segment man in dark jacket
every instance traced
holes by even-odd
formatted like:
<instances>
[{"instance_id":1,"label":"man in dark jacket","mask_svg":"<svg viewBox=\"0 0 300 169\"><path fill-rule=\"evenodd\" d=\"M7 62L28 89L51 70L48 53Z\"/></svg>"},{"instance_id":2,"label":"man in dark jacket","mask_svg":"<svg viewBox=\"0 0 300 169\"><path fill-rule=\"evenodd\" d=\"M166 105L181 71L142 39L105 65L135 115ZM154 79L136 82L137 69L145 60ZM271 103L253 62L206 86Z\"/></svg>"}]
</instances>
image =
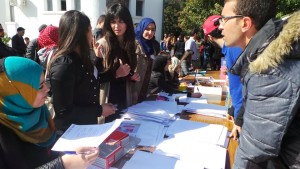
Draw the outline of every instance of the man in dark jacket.
<instances>
[{"instance_id":1,"label":"man in dark jacket","mask_svg":"<svg viewBox=\"0 0 300 169\"><path fill-rule=\"evenodd\" d=\"M22 27L18 27L17 30L17 34L12 37L12 48L16 51L19 56L23 56L25 55L27 46L26 45L24 41L23 37L25 33L25 29Z\"/></svg>"},{"instance_id":2,"label":"man in dark jacket","mask_svg":"<svg viewBox=\"0 0 300 169\"><path fill-rule=\"evenodd\" d=\"M1 24L0 25L0 59L1 59L8 56L13 56L17 55L16 52L9 47L5 44L3 43L2 39L4 36L4 30Z\"/></svg>"},{"instance_id":3,"label":"man in dark jacket","mask_svg":"<svg viewBox=\"0 0 300 169\"><path fill-rule=\"evenodd\" d=\"M224 40L227 46L239 46L244 50L231 69L231 72L240 76L243 84L243 104L245 109L243 117L244 121L239 139L240 143L235 156L234 168L250 169L263 168L267 168L267 162L272 160L277 168L300 168L300 115L299 111L300 101L300 42L300 12L295 13L285 20L280 20L272 19L276 14L276 5L274 0L225 0L225 3L220 21L220 28L224 36Z\"/></svg>"},{"instance_id":4,"label":"man in dark jacket","mask_svg":"<svg viewBox=\"0 0 300 169\"><path fill-rule=\"evenodd\" d=\"M37 53L38 49L39 51L38 38L36 38L30 41L28 46L27 47L26 58L28 58L35 61L36 62L40 64L40 61ZM39 30L38 28L39 33L44 30L47 26L46 24L42 24L39 28Z\"/></svg>"}]
</instances>

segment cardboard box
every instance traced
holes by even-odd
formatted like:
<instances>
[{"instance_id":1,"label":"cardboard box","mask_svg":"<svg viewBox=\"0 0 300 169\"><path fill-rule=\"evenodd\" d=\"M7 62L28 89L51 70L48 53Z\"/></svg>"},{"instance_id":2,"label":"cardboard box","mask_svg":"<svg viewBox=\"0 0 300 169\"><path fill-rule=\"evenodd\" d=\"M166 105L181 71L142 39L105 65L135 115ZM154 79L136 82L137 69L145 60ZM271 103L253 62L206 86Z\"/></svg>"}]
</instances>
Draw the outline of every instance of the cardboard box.
<instances>
[{"instance_id":1,"label":"cardboard box","mask_svg":"<svg viewBox=\"0 0 300 169\"><path fill-rule=\"evenodd\" d=\"M99 156L96 160L92 165L87 168L90 169L95 169L97 168L108 169L113 165L121 158L126 154L126 150L125 152L124 148L128 143L129 145L129 135L126 133L119 131L115 130L111 135L110 134L107 138L99 147L100 151Z\"/></svg>"},{"instance_id":2,"label":"cardboard box","mask_svg":"<svg viewBox=\"0 0 300 169\"><path fill-rule=\"evenodd\" d=\"M104 143L105 144L101 144L100 149L100 154L98 158L96 160L89 168L89 169L96 168L108 169L116 162L122 157L126 154L124 150L121 146L117 145L108 145Z\"/></svg>"},{"instance_id":3,"label":"cardboard box","mask_svg":"<svg viewBox=\"0 0 300 169\"><path fill-rule=\"evenodd\" d=\"M104 142L107 144L118 144L122 147L123 147L129 143L129 139L128 134L117 130L114 131L114 132L110 134Z\"/></svg>"}]
</instances>

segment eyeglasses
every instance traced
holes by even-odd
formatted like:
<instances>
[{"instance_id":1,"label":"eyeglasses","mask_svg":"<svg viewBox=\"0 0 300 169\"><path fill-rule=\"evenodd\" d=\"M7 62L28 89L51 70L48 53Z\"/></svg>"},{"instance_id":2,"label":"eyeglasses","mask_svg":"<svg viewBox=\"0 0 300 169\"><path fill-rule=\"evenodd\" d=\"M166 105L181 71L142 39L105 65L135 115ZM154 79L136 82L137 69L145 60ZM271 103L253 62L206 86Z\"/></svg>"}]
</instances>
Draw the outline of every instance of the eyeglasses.
<instances>
[{"instance_id":1,"label":"eyeglasses","mask_svg":"<svg viewBox=\"0 0 300 169\"><path fill-rule=\"evenodd\" d=\"M245 16L241 15L235 15L233 16L223 16L220 18L219 19L219 23L223 25L229 20L235 18L240 18Z\"/></svg>"}]
</instances>

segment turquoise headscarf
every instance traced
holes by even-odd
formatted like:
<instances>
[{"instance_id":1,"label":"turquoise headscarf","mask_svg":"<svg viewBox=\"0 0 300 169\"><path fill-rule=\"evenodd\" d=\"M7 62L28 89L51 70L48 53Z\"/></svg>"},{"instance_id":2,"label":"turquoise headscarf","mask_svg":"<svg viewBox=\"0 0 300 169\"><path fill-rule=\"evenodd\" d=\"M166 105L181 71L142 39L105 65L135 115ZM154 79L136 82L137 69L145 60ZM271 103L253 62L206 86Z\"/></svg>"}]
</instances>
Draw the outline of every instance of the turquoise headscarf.
<instances>
[{"instance_id":1,"label":"turquoise headscarf","mask_svg":"<svg viewBox=\"0 0 300 169\"><path fill-rule=\"evenodd\" d=\"M42 67L32 60L20 57L9 57L0 60L0 123L13 130L22 140L42 146L48 146L54 142L56 137L54 123L46 105L38 108L33 108L33 104L38 93L40 85L40 78L43 72Z\"/></svg>"}]
</instances>

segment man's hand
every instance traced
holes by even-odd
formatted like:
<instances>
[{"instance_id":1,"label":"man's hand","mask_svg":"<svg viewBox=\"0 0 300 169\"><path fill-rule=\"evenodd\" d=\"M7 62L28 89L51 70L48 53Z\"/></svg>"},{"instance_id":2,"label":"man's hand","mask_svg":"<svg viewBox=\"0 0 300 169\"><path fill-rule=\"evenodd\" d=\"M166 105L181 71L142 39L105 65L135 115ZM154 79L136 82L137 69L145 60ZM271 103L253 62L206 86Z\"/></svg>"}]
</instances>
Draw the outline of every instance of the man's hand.
<instances>
[{"instance_id":1,"label":"man's hand","mask_svg":"<svg viewBox=\"0 0 300 169\"><path fill-rule=\"evenodd\" d=\"M239 134L241 131L241 127L234 124L233 128L230 135L229 136L229 137L235 139L233 140L237 140L239 138Z\"/></svg>"}]
</instances>

